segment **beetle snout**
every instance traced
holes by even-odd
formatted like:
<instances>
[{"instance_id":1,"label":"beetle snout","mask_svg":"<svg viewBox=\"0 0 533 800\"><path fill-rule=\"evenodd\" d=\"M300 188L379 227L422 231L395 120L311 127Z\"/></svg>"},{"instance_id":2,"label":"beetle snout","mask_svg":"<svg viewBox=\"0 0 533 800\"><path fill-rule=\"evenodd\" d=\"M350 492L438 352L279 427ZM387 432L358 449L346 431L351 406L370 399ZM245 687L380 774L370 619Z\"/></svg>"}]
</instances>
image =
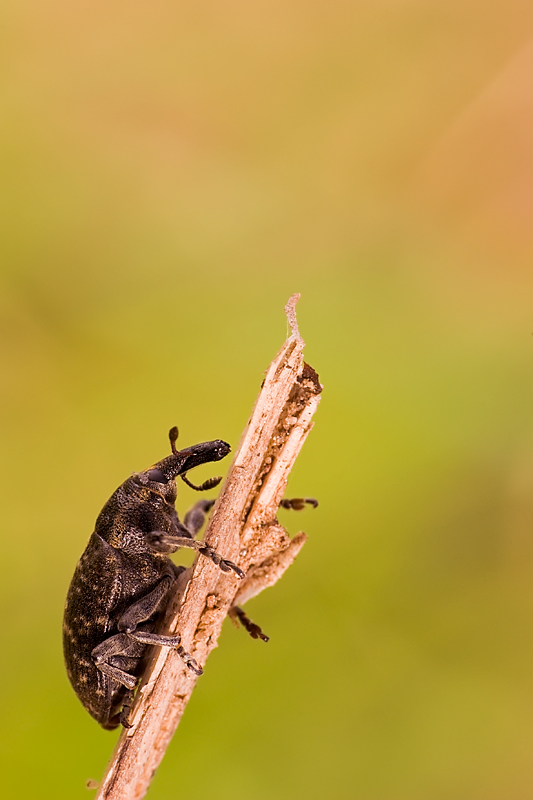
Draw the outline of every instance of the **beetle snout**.
<instances>
[{"instance_id":1,"label":"beetle snout","mask_svg":"<svg viewBox=\"0 0 533 800\"><path fill-rule=\"evenodd\" d=\"M214 460L219 460L225 457L231 452L231 448L229 444L222 440L218 440L215 449L214 453L216 457Z\"/></svg>"}]
</instances>

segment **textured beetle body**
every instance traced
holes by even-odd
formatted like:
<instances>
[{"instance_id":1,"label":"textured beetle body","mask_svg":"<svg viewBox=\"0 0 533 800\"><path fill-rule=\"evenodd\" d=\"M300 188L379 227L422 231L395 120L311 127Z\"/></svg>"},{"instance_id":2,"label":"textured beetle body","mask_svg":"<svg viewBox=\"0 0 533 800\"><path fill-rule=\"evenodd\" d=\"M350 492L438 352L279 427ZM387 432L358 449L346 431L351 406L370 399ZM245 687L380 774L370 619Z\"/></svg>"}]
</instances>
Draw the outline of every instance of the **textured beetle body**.
<instances>
[{"instance_id":1,"label":"textured beetle body","mask_svg":"<svg viewBox=\"0 0 533 800\"><path fill-rule=\"evenodd\" d=\"M144 472L132 475L115 491L98 516L95 529L74 573L66 601L63 629L64 654L68 676L78 697L89 712L104 728L111 729L127 722L127 716L136 683L143 669L148 644L174 647L190 668L199 674L201 670L179 645L179 638L156 633L171 588L183 568L173 564L167 555L182 546L194 548L210 558L225 571L233 570L242 578L244 573L236 566L193 538L212 502L202 501L195 506L195 514L187 515L184 524L179 520L174 505L176 498L176 477L203 463L220 460L229 453L231 447L222 441L207 442L177 452L174 446L177 428L171 431L172 454ZM201 486L196 489L210 488L217 482L212 479Z\"/></svg>"}]
</instances>

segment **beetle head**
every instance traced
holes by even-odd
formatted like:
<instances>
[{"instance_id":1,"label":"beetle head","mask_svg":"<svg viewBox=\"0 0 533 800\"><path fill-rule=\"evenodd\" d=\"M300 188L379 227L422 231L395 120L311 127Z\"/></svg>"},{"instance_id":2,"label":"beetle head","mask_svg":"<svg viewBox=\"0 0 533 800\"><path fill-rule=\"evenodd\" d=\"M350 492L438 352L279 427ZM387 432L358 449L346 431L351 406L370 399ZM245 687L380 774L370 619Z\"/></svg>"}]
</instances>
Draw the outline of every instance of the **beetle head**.
<instances>
[{"instance_id":1,"label":"beetle head","mask_svg":"<svg viewBox=\"0 0 533 800\"><path fill-rule=\"evenodd\" d=\"M176 496L175 478L179 476L192 488L199 491L203 491L214 487L220 482L220 478L209 479L200 486L196 486L189 481L185 474L190 470L202 464L222 460L230 451L230 446L224 440L217 440L201 443L182 450L176 450L176 441L179 435L177 427L173 427L169 432L169 438L172 450L172 454L141 473L137 473L137 481L146 486L152 483L157 484L157 491L173 503Z\"/></svg>"},{"instance_id":2,"label":"beetle head","mask_svg":"<svg viewBox=\"0 0 533 800\"><path fill-rule=\"evenodd\" d=\"M162 482L167 482L202 464L218 461L228 455L231 449L229 445L221 439L202 443L174 452L169 456L154 465L151 469L146 471L149 480L158 480L163 476Z\"/></svg>"}]
</instances>

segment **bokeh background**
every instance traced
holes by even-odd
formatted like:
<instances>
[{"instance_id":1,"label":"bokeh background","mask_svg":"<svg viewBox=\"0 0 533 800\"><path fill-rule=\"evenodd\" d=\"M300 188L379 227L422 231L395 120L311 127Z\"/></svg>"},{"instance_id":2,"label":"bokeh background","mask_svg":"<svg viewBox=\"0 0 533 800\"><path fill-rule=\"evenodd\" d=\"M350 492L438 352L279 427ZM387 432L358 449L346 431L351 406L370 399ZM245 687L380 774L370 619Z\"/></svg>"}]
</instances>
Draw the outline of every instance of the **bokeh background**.
<instances>
[{"instance_id":1,"label":"bokeh background","mask_svg":"<svg viewBox=\"0 0 533 800\"><path fill-rule=\"evenodd\" d=\"M430 800L527 800L533 790L533 5L521 0L404 0L229 2L7 0L2 4L0 137L2 534L1 791L6 798L86 798L85 780L100 778L116 736L101 730L77 702L63 670L60 635L62 608L70 578L102 505L119 482L168 453L167 429L178 423L183 446L219 436L236 445L266 369L287 334L283 306L293 291L302 292L298 313L308 359L326 386L315 424L291 478L289 493L318 496L319 510L279 516L292 533L305 528L310 541L282 582L247 607L272 638L266 647L227 625L150 791L151 798ZM182 511L196 498L183 486L179 500Z\"/></svg>"}]
</instances>

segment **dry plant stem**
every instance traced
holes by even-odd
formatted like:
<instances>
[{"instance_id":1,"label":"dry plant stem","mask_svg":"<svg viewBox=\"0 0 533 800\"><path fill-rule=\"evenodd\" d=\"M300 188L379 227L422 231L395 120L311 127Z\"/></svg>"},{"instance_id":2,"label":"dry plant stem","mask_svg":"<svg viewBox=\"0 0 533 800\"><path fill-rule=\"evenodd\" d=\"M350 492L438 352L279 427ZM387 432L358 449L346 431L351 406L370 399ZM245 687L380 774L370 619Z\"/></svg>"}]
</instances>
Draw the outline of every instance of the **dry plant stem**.
<instances>
[{"instance_id":1,"label":"dry plant stem","mask_svg":"<svg viewBox=\"0 0 533 800\"><path fill-rule=\"evenodd\" d=\"M293 295L285 308L292 332L270 367L222 490L214 508L205 538L214 549L238 564L247 574L241 581L235 575L223 573L207 559L199 555L192 569L183 575L165 621L165 631L181 634L183 648L203 665L217 642L224 619L232 606L245 601L276 582L290 565L305 542L305 534L300 533L291 540L276 519L279 502L284 493L289 472L312 425L311 418L320 398L321 387L315 372L302 361L304 343L297 328L295 308L299 295ZM138 800L144 796L184 711L197 679L175 652L164 648L155 649L155 654L142 681L131 716L132 727L122 732L95 800Z\"/></svg>"}]
</instances>

